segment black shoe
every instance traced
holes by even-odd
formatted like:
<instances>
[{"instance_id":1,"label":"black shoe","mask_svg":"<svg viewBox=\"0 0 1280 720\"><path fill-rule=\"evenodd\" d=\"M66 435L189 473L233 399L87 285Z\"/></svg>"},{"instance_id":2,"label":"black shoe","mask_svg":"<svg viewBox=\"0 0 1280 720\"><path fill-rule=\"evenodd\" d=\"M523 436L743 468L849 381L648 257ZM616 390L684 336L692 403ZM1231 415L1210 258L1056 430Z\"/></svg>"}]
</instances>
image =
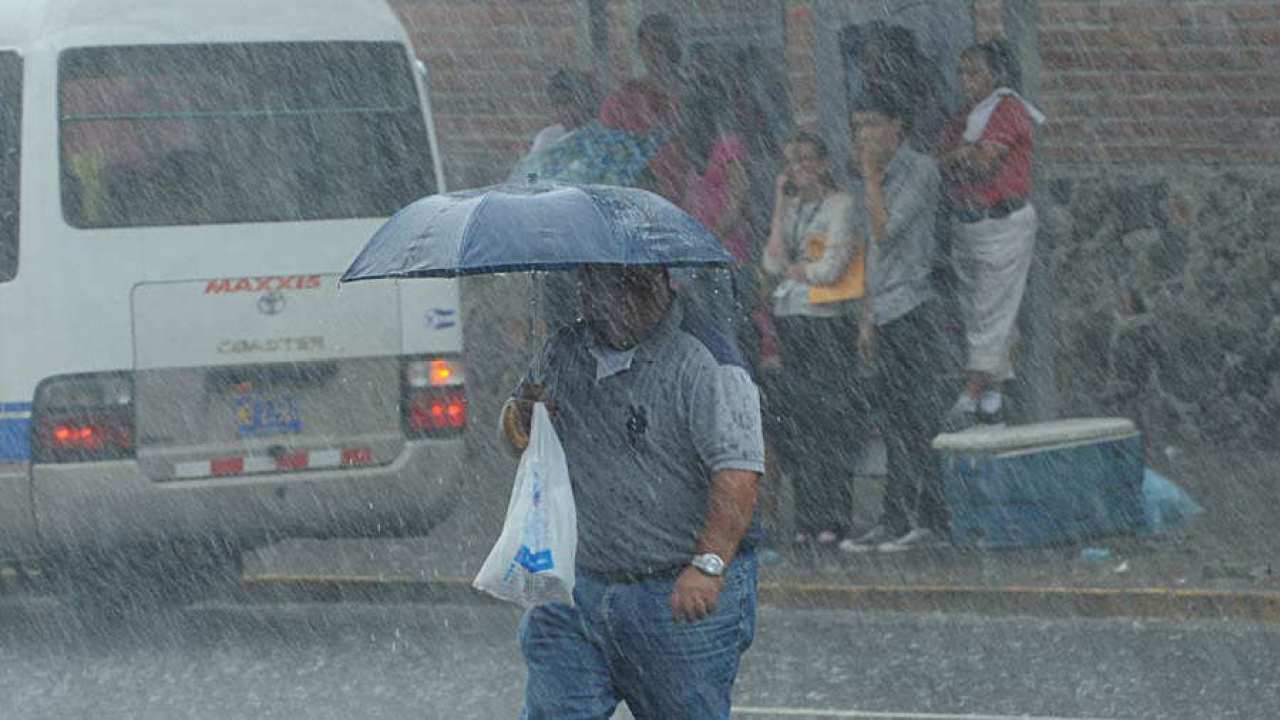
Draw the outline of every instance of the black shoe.
<instances>
[{"instance_id":1,"label":"black shoe","mask_svg":"<svg viewBox=\"0 0 1280 720\"><path fill-rule=\"evenodd\" d=\"M1005 424L1003 405L994 412L985 412L980 407L975 414L976 422L980 424L992 426Z\"/></svg>"}]
</instances>

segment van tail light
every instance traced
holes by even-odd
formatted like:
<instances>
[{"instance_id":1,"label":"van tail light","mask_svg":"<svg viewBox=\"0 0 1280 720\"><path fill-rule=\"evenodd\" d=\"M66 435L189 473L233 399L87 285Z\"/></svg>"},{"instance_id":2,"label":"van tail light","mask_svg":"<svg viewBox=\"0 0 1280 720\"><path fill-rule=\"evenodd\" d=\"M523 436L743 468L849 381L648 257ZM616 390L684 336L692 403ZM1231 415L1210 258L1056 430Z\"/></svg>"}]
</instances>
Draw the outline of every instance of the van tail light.
<instances>
[{"instance_id":1,"label":"van tail light","mask_svg":"<svg viewBox=\"0 0 1280 720\"><path fill-rule=\"evenodd\" d=\"M466 428L468 417L465 370L461 362L453 359L437 358L408 358L402 361L402 417L405 434L410 437L443 437L460 434Z\"/></svg>"},{"instance_id":2,"label":"van tail light","mask_svg":"<svg viewBox=\"0 0 1280 720\"><path fill-rule=\"evenodd\" d=\"M134 411L132 374L125 372L113 372L57 376L45 379L36 390L32 419L33 435L32 440L33 460L38 463L59 463L125 459L134 457Z\"/></svg>"},{"instance_id":3,"label":"van tail light","mask_svg":"<svg viewBox=\"0 0 1280 720\"><path fill-rule=\"evenodd\" d=\"M467 400L464 392L460 390L453 392L424 392L414 393L410 400L407 419L410 430L417 434L429 434L441 431L460 430L465 428L467 419Z\"/></svg>"}]
</instances>

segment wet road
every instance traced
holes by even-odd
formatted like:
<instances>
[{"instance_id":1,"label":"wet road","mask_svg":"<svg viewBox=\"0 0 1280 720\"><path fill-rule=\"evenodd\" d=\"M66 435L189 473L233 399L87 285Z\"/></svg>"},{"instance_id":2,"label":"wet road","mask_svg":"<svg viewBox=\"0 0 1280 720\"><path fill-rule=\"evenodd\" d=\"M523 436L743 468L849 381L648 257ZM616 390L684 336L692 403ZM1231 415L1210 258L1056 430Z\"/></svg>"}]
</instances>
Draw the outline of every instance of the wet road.
<instances>
[{"instance_id":1,"label":"wet road","mask_svg":"<svg viewBox=\"0 0 1280 720\"><path fill-rule=\"evenodd\" d=\"M51 597L0 597L0 718L255 719L443 718L489 720L516 715L522 686L522 668L513 640L518 613L502 605L210 602L179 610L155 611L109 626L84 622ZM1048 620L929 615L917 616L764 608L759 635L740 676L737 718L876 718L900 720L1003 720L1007 718L1200 720L1204 718L1272 718L1280 716L1280 628L1235 623L1184 623L1119 620Z\"/></svg>"}]
</instances>

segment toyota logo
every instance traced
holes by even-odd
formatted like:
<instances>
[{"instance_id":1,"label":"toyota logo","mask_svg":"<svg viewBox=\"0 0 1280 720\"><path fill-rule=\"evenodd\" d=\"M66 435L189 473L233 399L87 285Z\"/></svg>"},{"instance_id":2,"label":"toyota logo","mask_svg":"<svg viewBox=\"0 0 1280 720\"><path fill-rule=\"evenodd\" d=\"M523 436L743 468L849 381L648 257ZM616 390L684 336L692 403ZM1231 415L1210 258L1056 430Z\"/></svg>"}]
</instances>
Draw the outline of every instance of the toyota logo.
<instances>
[{"instance_id":1,"label":"toyota logo","mask_svg":"<svg viewBox=\"0 0 1280 720\"><path fill-rule=\"evenodd\" d=\"M262 295L257 302L257 307L260 313L265 315L272 316L276 315L282 312L286 304L287 299L285 295L277 291L275 291Z\"/></svg>"}]
</instances>

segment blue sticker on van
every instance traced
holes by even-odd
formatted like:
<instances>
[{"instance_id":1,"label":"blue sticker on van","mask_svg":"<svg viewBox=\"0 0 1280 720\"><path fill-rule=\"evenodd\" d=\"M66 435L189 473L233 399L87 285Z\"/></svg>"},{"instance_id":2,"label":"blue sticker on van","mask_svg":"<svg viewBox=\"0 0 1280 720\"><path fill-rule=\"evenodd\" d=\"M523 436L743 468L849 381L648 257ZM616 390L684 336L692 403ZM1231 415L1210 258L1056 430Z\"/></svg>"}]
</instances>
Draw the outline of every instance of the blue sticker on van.
<instances>
[{"instance_id":1,"label":"blue sticker on van","mask_svg":"<svg viewBox=\"0 0 1280 720\"><path fill-rule=\"evenodd\" d=\"M427 310L424 316L424 324L427 329L437 331L455 327L457 324L457 310L452 308L432 308Z\"/></svg>"},{"instance_id":2,"label":"blue sticker on van","mask_svg":"<svg viewBox=\"0 0 1280 720\"><path fill-rule=\"evenodd\" d=\"M23 462L30 459L30 442L31 422L30 418L32 403L0 403L0 462Z\"/></svg>"}]
</instances>

